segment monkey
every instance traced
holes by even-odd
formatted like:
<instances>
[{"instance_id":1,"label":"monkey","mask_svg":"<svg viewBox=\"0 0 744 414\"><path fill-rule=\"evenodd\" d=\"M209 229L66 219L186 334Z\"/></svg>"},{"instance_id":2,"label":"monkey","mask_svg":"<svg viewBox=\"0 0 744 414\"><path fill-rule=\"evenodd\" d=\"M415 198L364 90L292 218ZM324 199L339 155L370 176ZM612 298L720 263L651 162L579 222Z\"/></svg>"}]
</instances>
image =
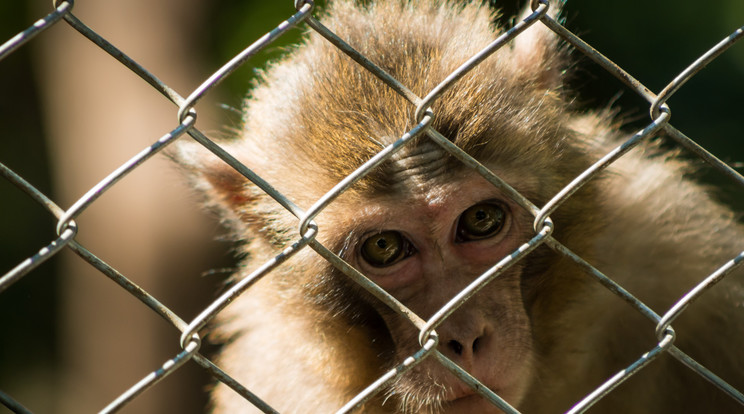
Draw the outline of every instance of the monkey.
<instances>
[{"instance_id":1,"label":"monkey","mask_svg":"<svg viewBox=\"0 0 744 414\"><path fill-rule=\"evenodd\" d=\"M422 132L341 193L314 218L318 241L425 321L469 284L536 236L535 214ZM437 350L522 413L563 413L596 388L658 345L653 322L608 290L571 258L542 243L483 287L436 327ZM422 348L418 328L307 246L258 281L221 312L211 338L222 345L217 364L280 413L333 413L376 380ZM716 200L710 189L694 179L694 163L648 138L603 170L551 213L552 237L661 315L708 275L744 250L744 230L733 209ZM460 79L430 105L431 129L440 133L540 208L576 177L628 138L613 108L582 110L568 87L573 57L554 33L538 21ZM219 145L305 211L335 186L418 124L415 105L314 32L301 45L267 68L245 101L243 123L235 135ZM495 23L495 10L477 2L457 3L445 0L335 0L324 13L321 21L351 46L421 97L507 29ZM240 248L241 263L234 280L241 279L300 239L299 220L245 177L192 143L183 142L176 156L209 209L214 210ZM744 388L744 278L739 270L698 298L673 324L675 345L740 390ZM593 405L589 413L744 412L744 407L668 354L664 353ZM432 357L427 357L361 405L357 412L450 414L502 412ZM221 383L212 392L211 408L216 414L259 411ZM557 17L560 6L553 1L551 15Z\"/></svg>"}]
</instances>

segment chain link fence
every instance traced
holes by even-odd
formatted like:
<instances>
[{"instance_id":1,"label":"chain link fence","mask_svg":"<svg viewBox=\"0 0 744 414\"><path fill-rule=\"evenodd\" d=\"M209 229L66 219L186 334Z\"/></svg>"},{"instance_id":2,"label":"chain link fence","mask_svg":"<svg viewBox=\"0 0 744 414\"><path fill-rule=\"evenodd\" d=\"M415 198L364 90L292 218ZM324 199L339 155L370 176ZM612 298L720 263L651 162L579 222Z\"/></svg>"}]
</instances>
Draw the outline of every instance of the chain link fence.
<instances>
[{"instance_id":1,"label":"chain link fence","mask_svg":"<svg viewBox=\"0 0 744 414\"><path fill-rule=\"evenodd\" d=\"M608 289L656 324L658 343L631 365L608 380L571 409L575 413L582 412L661 354L669 354L717 386L722 392L744 404L744 395L726 383L675 346L671 324L689 304L742 263L744 252L732 258L707 277L671 308L660 315L594 267L553 238L550 216L566 199L605 168L653 134L663 133L742 189L744 177L670 124L667 101L703 68L744 37L744 27L739 28L692 62L656 94L635 78L546 14L548 1L534 1L534 11L454 72L426 96L419 97L325 27L314 17L315 5L309 1L298 1L297 11L237 55L186 96L180 94L73 15L74 1L56 1L54 10L0 46L0 62L54 25L68 24L130 70L172 103L178 121L171 130L134 155L94 186L68 208L61 208L48 193L40 190L4 164L0 164L0 175L45 209L56 223L56 235L34 255L20 262L0 278L0 300L13 285L63 250L71 250L181 333L180 350L112 401L100 412L115 412L186 364L196 364L214 378L224 383L265 412L276 411L202 354L202 336L215 316L252 285L301 249L311 248L400 314L411 315L411 321L420 331L422 348L347 403L338 412L351 412L377 393L388 383L425 358L434 357L471 387L481 389L483 396L506 412L514 412L499 396L484 387L473 377L436 351L437 339L435 329L465 301L512 263L524 257L537 247L544 244L574 261ZM315 239L313 219L356 181L391 156L395 150L423 133L495 185L508 190L511 197L534 215L535 235L527 244L475 281L428 320L418 318L382 289L363 277ZM241 163L198 129L195 105L240 66L294 27L304 25L316 31L410 102L416 109L420 123L391 146L384 149L340 183L306 211L300 209L247 166ZM178 139L193 139L254 183L299 219L300 237L286 250L248 276L234 284L192 319L179 315L94 253L96 246L85 246L76 239L79 229L76 220L122 179ZM533 24L547 26L578 51L618 79L648 103L652 121L577 177L543 206L536 206L428 125L432 118L424 111L471 69ZM14 396L0 391L0 402L14 412L29 412Z\"/></svg>"}]
</instances>

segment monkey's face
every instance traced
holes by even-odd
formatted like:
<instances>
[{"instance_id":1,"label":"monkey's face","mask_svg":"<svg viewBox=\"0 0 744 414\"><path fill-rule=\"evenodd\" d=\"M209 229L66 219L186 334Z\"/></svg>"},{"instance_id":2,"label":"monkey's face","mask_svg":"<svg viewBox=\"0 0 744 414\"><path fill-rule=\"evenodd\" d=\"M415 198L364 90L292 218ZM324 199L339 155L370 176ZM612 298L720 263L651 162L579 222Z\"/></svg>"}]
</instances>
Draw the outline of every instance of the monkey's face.
<instances>
[{"instance_id":1,"label":"monkey's face","mask_svg":"<svg viewBox=\"0 0 744 414\"><path fill-rule=\"evenodd\" d=\"M512 252L527 239L530 222L524 210L479 176L469 173L444 183L423 182L406 176L408 194L402 201L400 195L380 197L360 208L354 226L354 239L346 257L354 266L420 316L427 319L479 276ZM440 342L438 350L512 404L517 404L522 398L531 375L531 330L522 298L520 268L518 263L466 302L436 329ZM440 405L446 413L494 412L498 411L430 357L398 382L389 393L392 397L402 396L400 403L406 405L404 412L435 412ZM395 360L399 362L419 349L418 331L408 322L382 305L375 305L385 324L393 343Z\"/></svg>"}]
</instances>

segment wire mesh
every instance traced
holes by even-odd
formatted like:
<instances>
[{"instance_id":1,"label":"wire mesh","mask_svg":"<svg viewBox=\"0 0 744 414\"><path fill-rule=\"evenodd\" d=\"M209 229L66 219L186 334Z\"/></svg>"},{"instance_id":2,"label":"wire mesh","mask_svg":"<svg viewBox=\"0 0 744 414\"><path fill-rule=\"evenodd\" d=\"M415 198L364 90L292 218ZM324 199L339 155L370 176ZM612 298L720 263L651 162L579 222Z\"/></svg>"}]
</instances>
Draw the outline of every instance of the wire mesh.
<instances>
[{"instance_id":1,"label":"wire mesh","mask_svg":"<svg viewBox=\"0 0 744 414\"><path fill-rule=\"evenodd\" d=\"M210 76L185 98L73 15L74 1L56 1L54 10L0 46L0 62L55 25L66 23L130 70L176 106L177 122L171 130L132 157L95 185L68 208L62 208L50 197L5 165L0 164L0 175L45 209L56 222L56 235L34 255L19 263L0 278L0 297L18 281L28 276L43 263L66 249L71 250L179 331L181 349L103 408L100 412L115 412L186 364L194 363L265 412L277 411L201 354L202 334L221 311L258 281L302 249L311 248L393 310L407 319L419 330L420 349L374 382L339 409L339 413L352 412L382 390L388 384L426 358L436 359L459 378L504 412L519 412L436 349L439 341L436 328L484 286L543 244L574 261L607 288L654 323L658 341L634 362L577 403L569 412L583 412L660 355L669 354L714 384L730 397L744 404L744 395L674 345L675 334L671 324L690 304L741 264L744 252L723 263L663 314L659 314L599 270L552 237L553 225L551 215L584 185L649 137L662 132L740 187L744 185L744 177L670 124L669 98L677 92L704 67L723 54L744 36L744 27L737 29L694 61L656 94L627 72L572 33L548 14L549 3L543 0L533 2L534 10L486 48L463 64L424 97L419 96L341 39L314 17L315 5L310 1L297 1L297 11L250 45ZM187 319L177 314L76 240L78 225L75 220L122 179L173 143L188 135L261 189L300 221L300 236L289 247L226 290L193 319ZM195 105L217 85L257 53L294 27L303 25L315 31L376 76L415 107L418 124L366 162L307 209L303 210L197 128ZM419 136L426 136L508 195L534 216L534 237L475 280L426 321L344 261L315 238L318 231L314 219L357 181L390 158L400 149ZM531 25L545 25L559 35L565 42L621 81L648 103L651 122L579 175L542 206L535 205L507 183L431 127L432 118L431 105L464 75ZM13 412L29 412L14 396L0 392L0 402Z\"/></svg>"}]
</instances>

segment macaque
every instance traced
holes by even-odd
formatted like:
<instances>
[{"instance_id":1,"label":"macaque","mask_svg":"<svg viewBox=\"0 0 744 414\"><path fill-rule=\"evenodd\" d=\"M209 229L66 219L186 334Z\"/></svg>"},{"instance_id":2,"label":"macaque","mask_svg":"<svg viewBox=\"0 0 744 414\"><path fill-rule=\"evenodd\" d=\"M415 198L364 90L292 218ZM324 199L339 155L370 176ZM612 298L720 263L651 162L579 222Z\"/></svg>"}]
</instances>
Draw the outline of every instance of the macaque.
<instances>
[{"instance_id":1,"label":"macaque","mask_svg":"<svg viewBox=\"0 0 744 414\"><path fill-rule=\"evenodd\" d=\"M317 216L317 240L425 320L480 275L535 236L533 214L422 133L347 190ZM523 413L561 413L658 344L654 323L604 287L581 266L543 244L480 290L436 328L439 351ZM251 287L220 314L211 339L224 343L217 364L281 413L333 413L363 389L420 348L417 328L307 247ZM590 181L551 214L553 237L662 315L691 288L744 249L744 230L732 210L713 199L708 188L691 179L691 161L663 148L656 139L647 139ZM569 49L539 21L473 69L431 105L432 126L539 207L629 135L619 131L614 109L588 111L575 108L575 96L565 87L571 64ZM267 69L245 102L244 122L239 135L220 144L301 208L306 210L340 181L416 125L415 106L317 34L311 33L303 44ZM360 4L343 0L332 2L321 21L362 54L421 97L506 29L495 25L494 11L483 4L417 0L391 0ZM239 244L243 259L235 278L240 279L299 239L299 220L236 171L195 144L182 143L176 156ZM677 335L674 344L738 389L744 389L744 276L737 270L694 302L672 325ZM668 354L663 354L597 403L590 413L744 413L744 407ZM431 356L399 377L359 409L363 413L487 414L501 412ZM220 413L257 412L256 408L221 383L212 392L213 411Z\"/></svg>"}]
</instances>

